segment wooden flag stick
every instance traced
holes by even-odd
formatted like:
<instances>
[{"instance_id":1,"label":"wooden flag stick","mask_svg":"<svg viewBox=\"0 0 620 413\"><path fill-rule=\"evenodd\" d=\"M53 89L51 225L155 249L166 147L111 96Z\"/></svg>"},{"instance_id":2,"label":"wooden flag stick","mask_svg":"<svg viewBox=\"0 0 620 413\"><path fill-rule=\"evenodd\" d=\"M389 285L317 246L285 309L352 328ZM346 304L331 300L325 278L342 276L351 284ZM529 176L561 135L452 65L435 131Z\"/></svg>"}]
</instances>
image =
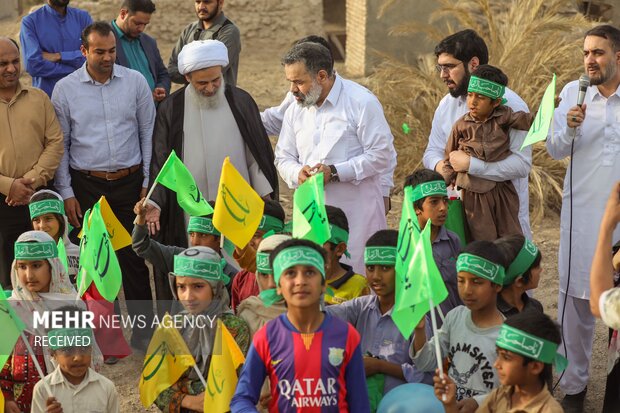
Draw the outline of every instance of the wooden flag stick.
<instances>
[{"instance_id":1,"label":"wooden flag stick","mask_svg":"<svg viewBox=\"0 0 620 413\"><path fill-rule=\"evenodd\" d=\"M437 332L438 331L435 312L434 305L432 297L429 297L429 301L431 318L433 337L435 347L435 351L436 355L440 378L443 380L444 376L443 366L441 354L441 349ZM442 401L447 401L446 395L442 393Z\"/></svg>"},{"instance_id":2,"label":"wooden flag stick","mask_svg":"<svg viewBox=\"0 0 620 413\"><path fill-rule=\"evenodd\" d=\"M153 185L151 187L148 192L142 205L144 207L146 206L154 190L157 185L157 181L154 181ZM136 217L133 222L135 226L137 223L138 218Z\"/></svg>"},{"instance_id":3,"label":"wooden flag stick","mask_svg":"<svg viewBox=\"0 0 620 413\"><path fill-rule=\"evenodd\" d=\"M26 336L22 331L20 335L26 346L28 351L31 356L36 369L40 377L42 382L50 397L54 397L52 391L48 383L43 380L45 376L33 350Z\"/></svg>"},{"instance_id":4,"label":"wooden flag stick","mask_svg":"<svg viewBox=\"0 0 620 413\"><path fill-rule=\"evenodd\" d=\"M197 374L206 391L207 387L206 381L205 380L202 374L197 367L195 363L193 366L193 368Z\"/></svg>"}]
</instances>

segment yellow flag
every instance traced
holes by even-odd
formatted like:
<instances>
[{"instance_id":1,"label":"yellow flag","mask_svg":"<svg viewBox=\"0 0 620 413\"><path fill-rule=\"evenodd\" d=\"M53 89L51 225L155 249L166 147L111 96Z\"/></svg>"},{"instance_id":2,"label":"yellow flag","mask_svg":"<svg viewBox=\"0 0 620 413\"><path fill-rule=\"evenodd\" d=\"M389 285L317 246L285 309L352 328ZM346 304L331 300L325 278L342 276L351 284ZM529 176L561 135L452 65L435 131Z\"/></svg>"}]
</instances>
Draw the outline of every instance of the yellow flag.
<instances>
[{"instance_id":1,"label":"yellow flag","mask_svg":"<svg viewBox=\"0 0 620 413\"><path fill-rule=\"evenodd\" d=\"M4 397L1 391L0 393L0 412L4 412L5 410L5 404Z\"/></svg>"},{"instance_id":2,"label":"yellow flag","mask_svg":"<svg viewBox=\"0 0 620 413\"><path fill-rule=\"evenodd\" d=\"M140 400L145 408L150 407L160 393L174 384L188 368L195 365L195 361L182 337L177 329L173 327L173 318L166 313L159 326L154 333L146 353L139 384Z\"/></svg>"},{"instance_id":3,"label":"yellow flag","mask_svg":"<svg viewBox=\"0 0 620 413\"><path fill-rule=\"evenodd\" d=\"M104 195L99 200L101 215L105 223L108 234L114 250L116 251L127 246L131 245L131 236L118 219L113 212ZM83 233L83 228L78 235L78 238L81 238ZM90 226L90 219L89 224Z\"/></svg>"},{"instance_id":4,"label":"yellow flag","mask_svg":"<svg viewBox=\"0 0 620 413\"><path fill-rule=\"evenodd\" d=\"M230 411L230 402L234 394L238 379L236 370L240 365L244 363L245 359L235 340L222 322L218 318L216 335L207 380L207 389L205 390L204 405L203 411L213 413L224 413Z\"/></svg>"},{"instance_id":5,"label":"yellow flag","mask_svg":"<svg viewBox=\"0 0 620 413\"><path fill-rule=\"evenodd\" d=\"M223 235L240 248L244 248L254 235L262 219L264 207L264 201L244 179L231 163L227 156L223 164L213 218L213 224Z\"/></svg>"}]
</instances>

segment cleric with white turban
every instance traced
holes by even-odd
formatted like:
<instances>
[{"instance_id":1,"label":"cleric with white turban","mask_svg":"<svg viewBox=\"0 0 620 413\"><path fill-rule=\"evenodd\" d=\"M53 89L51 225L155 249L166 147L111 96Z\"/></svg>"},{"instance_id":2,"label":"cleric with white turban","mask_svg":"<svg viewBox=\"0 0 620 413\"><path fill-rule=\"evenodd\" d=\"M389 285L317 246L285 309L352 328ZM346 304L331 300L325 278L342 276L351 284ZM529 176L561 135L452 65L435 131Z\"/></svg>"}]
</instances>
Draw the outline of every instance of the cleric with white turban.
<instances>
[{"instance_id":1,"label":"cleric with white turban","mask_svg":"<svg viewBox=\"0 0 620 413\"><path fill-rule=\"evenodd\" d=\"M194 71L211 67L218 66L226 67L229 63L227 47L221 41L215 40L199 40L186 44L178 55L178 65L179 73L183 75L190 73Z\"/></svg>"}]
</instances>

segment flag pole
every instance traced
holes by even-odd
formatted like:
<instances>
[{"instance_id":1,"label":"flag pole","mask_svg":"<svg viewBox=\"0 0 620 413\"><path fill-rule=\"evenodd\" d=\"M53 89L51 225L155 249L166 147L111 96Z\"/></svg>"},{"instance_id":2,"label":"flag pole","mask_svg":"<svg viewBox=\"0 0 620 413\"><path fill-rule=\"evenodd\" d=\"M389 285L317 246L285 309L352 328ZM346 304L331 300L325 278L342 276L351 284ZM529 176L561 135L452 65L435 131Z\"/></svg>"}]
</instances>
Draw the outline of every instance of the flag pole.
<instances>
[{"instance_id":1,"label":"flag pole","mask_svg":"<svg viewBox=\"0 0 620 413\"><path fill-rule=\"evenodd\" d=\"M439 373L440 379L443 380L444 376L443 366L441 354L441 349L437 332L438 330L437 325L434 305L432 297L432 293L429 297L429 301L431 318L433 337L435 347L435 351ZM447 401L446 395L442 393L442 401Z\"/></svg>"},{"instance_id":2,"label":"flag pole","mask_svg":"<svg viewBox=\"0 0 620 413\"><path fill-rule=\"evenodd\" d=\"M147 204L154 190L157 185L157 180L155 180L153 184L149 190L145 198L143 204L142 202L142 207L146 207ZM134 225L137 224L138 219L137 216L136 217L133 222Z\"/></svg>"},{"instance_id":3,"label":"flag pole","mask_svg":"<svg viewBox=\"0 0 620 413\"><path fill-rule=\"evenodd\" d=\"M42 382L50 397L53 397L53 393L48 383L43 380L45 376L33 350L30 344L22 330L20 335L26 346L28 351L31 356L36 369L40 377Z\"/></svg>"},{"instance_id":4,"label":"flag pole","mask_svg":"<svg viewBox=\"0 0 620 413\"><path fill-rule=\"evenodd\" d=\"M193 368L204 387L205 391L207 390L207 385L205 380L202 374L197 367L195 363L193 366Z\"/></svg>"}]
</instances>

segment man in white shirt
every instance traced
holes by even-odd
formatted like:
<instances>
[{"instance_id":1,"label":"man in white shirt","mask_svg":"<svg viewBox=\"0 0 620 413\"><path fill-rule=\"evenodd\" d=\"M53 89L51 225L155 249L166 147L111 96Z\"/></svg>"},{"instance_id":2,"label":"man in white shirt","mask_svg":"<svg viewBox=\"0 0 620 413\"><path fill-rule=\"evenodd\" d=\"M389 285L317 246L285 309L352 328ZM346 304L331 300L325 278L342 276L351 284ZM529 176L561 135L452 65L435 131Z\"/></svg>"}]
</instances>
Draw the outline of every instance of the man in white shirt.
<instances>
[{"instance_id":1,"label":"man in white shirt","mask_svg":"<svg viewBox=\"0 0 620 413\"><path fill-rule=\"evenodd\" d=\"M466 103L467 89L471 72L480 65L488 63L488 49L483 39L474 30L468 29L453 34L442 40L435 48L437 59L437 69L442 80L446 83L449 93L440 102L435 112L428 144L423 157L424 167L442 172L446 144L453 125L456 120L469 111ZM496 162L487 162L471 157L462 151L453 151L450 155L450 161L456 172L467 172L472 175L499 182L511 180L519 196L519 220L524 236L532 239L529 221L529 207L528 178L531 165L531 146L520 152L520 147L526 137L527 131L510 130L512 154L506 159ZM517 111L529 111L524 101L507 87L504 96L507 100L506 105Z\"/></svg>"},{"instance_id":2,"label":"man in white shirt","mask_svg":"<svg viewBox=\"0 0 620 413\"><path fill-rule=\"evenodd\" d=\"M554 115L553 135L547 139L547 150L554 159L571 158L564 183L560 233L559 266L560 280L558 307L558 319L562 325L565 354L569 360L569 364L560 381L560 386L566 395L562 403L565 413L582 412L587 387L595 321L590 309L590 269L610 185L620 179L620 30L612 26L605 25L595 27L586 33L584 43L584 68L590 80L582 107L576 106L579 90L579 81L568 82L560 94L562 100ZM612 239L620 239L620 230L616 229Z\"/></svg>"},{"instance_id":3,"label":"man in white shirt","mask_svg":"<svg viewBox=\"0 0 620 413\"><path fill-rule=\"evenodd\" d=\"M341 208L347 216L350 228L350 241L348 246L351 257L350 263L357 273L364 270L363 249L365 242L375 231L386 228L385 208L382 189L393 186L392 177L396 162L396 154L393 144L393 137L378 99L367 89L334 73L332 57L328 49L319 44L306 42L295 45L283 59L287 79L291 84L291 91L297 102L286 110L275 154L275 164L283 180L293 189L304 182L314 173L324 172L326 203Z\"/></svg>"}]
</instances>

